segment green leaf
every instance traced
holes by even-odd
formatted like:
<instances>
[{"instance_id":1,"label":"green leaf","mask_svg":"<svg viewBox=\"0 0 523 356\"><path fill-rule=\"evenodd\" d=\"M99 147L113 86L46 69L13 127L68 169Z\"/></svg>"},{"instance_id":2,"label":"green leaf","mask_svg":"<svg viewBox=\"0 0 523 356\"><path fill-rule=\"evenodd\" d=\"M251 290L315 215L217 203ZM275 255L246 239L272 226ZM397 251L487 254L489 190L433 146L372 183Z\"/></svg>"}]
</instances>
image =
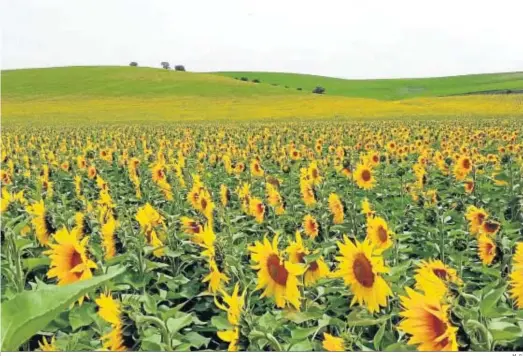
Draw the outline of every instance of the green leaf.
<instances>
[{"instance_id":1,"label":"green leaf","mask_svg":"<svg viewBox=\"0 0 523 356\"><path fill-rule=\"evenodd\" d=\"M373 343L375 350L379 350L382 339L384 335L387 323L383 323L375 335L373 341Z\"/></svg>"},{"instance_id":2,"label":"green leaf","mask_svg":"<svg viewBox=\"0 0 523 356\"><path fill-rule=\"evenodd\" d=\"M366 316L361 314L356 311L349 314L348 317L347 325L351 327L356 326L368 326L380 324L386 321L392 317L392 315L385 315L378 318L372 318L372 316Z\"/></svg>"},{"instance_id":3,"label":"green leaf","mask_svg":"<svg viewBox=\"0 0 523 356\"><path fill-rule=\"evenodd\" d=\"M493 340L500 341L510 341L515 340L522 337L523 333L520 327L508 322L502 321L495 321L490 323L489 324L489 330L492 336Z\"/></svg>"},{"instance_id":4,"label":"green leaf","mask_svg":"<svg viewBox=\"0 0 523 356\"><path fill-rule=\"evenodd\" d=\"M92 324L93 322L92 316L95 314L96 306L92 303L83 303L82 305L74 308L70 311L69 316L69 322L73 331L85 326Z\"/></svg>"},{"instance_id":5,"label":"green leaf","mask_svg":"<svg viewBox=\"0 0 523 356\"><path fill-rule=\"evenodd\" d=\"M296 327L295 329L291 330L291 335L292 339L297 341L305 339L309 336L313 334L317 329L317 327L313 327L307 328Z\"/></svg>"},{"instance_id":6,"label":"green leaf","mask_svg":"<svg viewBox=\"0 0 523 356\"><path fill-rule=\"evenodd\" d=\"M19 294L9 301L2 303L1 308L2 313L1 318L1 330L0 349L3 351L17 351L20 345L29 339L29 338L42 329L63 311L83 295L107 281L124 272L126 268L121 268L112 271L104 275L96 277L64 286L57 286L43 290L31 291L26 291Z\"/></svg>"},{"instance_id":7,"label":"green leaf","mask_svg":"<svg viewBox=\"0 0 523 356\"><path fill-rule=\"evenodd\" d=\"M212 325L218 330L229 330L233 328L233 327L229 322L226 317L225 317L221 315L219 316L213 316L211 319L211 325Z\"/></svg>"},{"instance_id":8,"label":"green leaf","mask_svg":"<svg viewBox=\"0 0 523 356\"><path fill-rule=\"evenodd\" d=\"M43 256L45 257L33 258L26 258L22 260L22 262L23 268L29 272L40 267L48 266L50 262L50 261L49 257Z\"/></svg>"},{"instance_id":9,"label":"green leaf","mask_svg":"<svg viewBox=\"0 0 523 356\"><path fill-rule=\"evenodd\" d=\"M301 312L288 309L290 310L285 310L283 313L283 317L298 324L311 320L316 320L322 317L323 313L322 311L311 311Z\"/></svg>"},{"instance_id":10,"label":"green leaf","mask_svg":"<svg viewBox=\"0 0 523 356\"><path fill-rule=\"evenodd\" d=\"M180 316L175 318L169 318L166 323L167 325L168 330L173 334L177 333L179 331L193 322L193 317L191 314L183 313L184 314Z\"/></svg>"},{"instance_id":11,"label":"green leaf","mask_svg":"<svg viewBox=\"0 0 523 356\"><path fill-rule=\"evenodd\" d=\"M203 336L195 332L188 332L184 337L191 345L192 346L198 349L205 345L206 348L209 342L210 342L210 338L203 337Z\"/></svg>"},{"instance_id":12,"label":"green leaf","mask_svg":"<svg viewBox=\"0 0 523 356\"><path fill-rule=\"evenodd\" d=\"M294 344L290 347L288 351L293 352L303 352L312 351L313 349L313 344L308 340L303 340L299 342Z\"/></svg>"},{"instance_id":13,"label":"green leaf","mask_svg":"<svg viewBox=\"0 0 523 356\"><path fill-rule=\"evenodd\" d=\"M507 286L502 286L502 287L494 290L489 293L481 300L480 305L480 311L483 315L487 315L492 312L492 310L495 306L505 291L506 287Z\"/></svg>"}]
</instances>

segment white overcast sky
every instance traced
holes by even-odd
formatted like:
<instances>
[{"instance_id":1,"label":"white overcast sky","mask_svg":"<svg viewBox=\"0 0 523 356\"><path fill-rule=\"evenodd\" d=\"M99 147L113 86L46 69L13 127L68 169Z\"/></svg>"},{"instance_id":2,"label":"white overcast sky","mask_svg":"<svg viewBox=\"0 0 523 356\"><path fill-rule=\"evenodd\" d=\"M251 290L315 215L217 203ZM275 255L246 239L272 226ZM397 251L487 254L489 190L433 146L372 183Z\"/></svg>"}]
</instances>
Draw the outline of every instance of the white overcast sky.
<instances>
[{"instance_id":1,"label":"white overcast sky","mask_svg":"<svg viewBox=\"0 0 523 356\"><path fill-rule=\"evenodd\" d=\"M191 71L248 70L306 73L351 78L375 78L416 77L523 70L523 0L358 0L139 0L1 0L2 64L3 69L76 65L125 65L134 60L142 66L158 66L161 61L184 65Z\"/></svg>"}]
</instances>

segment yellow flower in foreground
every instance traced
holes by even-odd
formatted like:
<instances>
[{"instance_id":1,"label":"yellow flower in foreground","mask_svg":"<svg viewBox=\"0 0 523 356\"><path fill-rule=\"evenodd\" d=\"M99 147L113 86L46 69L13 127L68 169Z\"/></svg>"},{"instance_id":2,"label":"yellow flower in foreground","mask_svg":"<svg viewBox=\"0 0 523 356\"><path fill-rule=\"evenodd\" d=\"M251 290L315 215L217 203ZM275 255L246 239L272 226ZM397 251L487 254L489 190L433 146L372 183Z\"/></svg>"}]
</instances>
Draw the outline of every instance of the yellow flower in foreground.
<instances>
[{"instance_id":1,"label":"yellow flower in foreground","mask_svg":"<svg viewBox=\"0 0 523 356\"><path fill-rule=\"evenodd\" d=\"M379 217L372 217L367 219L367 238L379 249L387 249L393 245L392 236L392 231L388 227L387 222L383 218Z\"/></svg>"},{"instance_id":2,"label":"yellow flower in foreground","mask_svg":"<svg viewBox=\"0 0 523 356\"><path fill-rule=\"evenodd\" d=\"M481 235L478 239L478 255L484 265L491 265L496 255L496 244L491 238L486 235Z\"/></svg>"},{"instance_id":3,"label":"yellow flower in foreground","mask_svg":"<svg viewBox=\"0 0 523 356\"><path fill-rule=\"evenodd\" d=\"M442 305L437 297L429 295L424 295L406 287L407 296L400 297L401 303L404 310L399 314L404 318L397 328L411 336L408 342L409 345L418 345L418 351L458 351L458 346L456 336L457 328L452 326L448 319L448 305Z\"/></svg>"},{"instance_id":4,"label":"yellow flower in foreground","mask_svg":"<svg viewBox=\"0 0 523 356\"><path fill-rule=\"evenodd\" d=\"M324 341L323 339L322 345L325 350L333 352L341 351L345 351L343 338L335 337L328 333L323 333Z\"/></svg>"},{"instance_id":5,"label":"yellow flower in foreground","mask_svg":"<svg viewBox=\"0 0 523 356\"><path fill-rule=\"evenodd\" d=\"M217 332L218 337L222 340L229 343L228 350L232 352L240 350L238 348L237 342L238 344L240 334L239 333L239 329L240 328L236 327L232 330L220 331Z\"/></svg>"},{"instance_id":6,"label":"yellow flower in foreground","mask_svg":"<svg viewBox=\"0 0 523 356\"><path fill-rule=\"evenodd\" d=\"M468 206L465 216L469 223L469 229L471 234L474 235L478 234L480 231L484 221L488 218L488 213L484 209L473 206Z\"/></svg>"},{"instance_id":7,"label":"yellow flower in foreground","mask_svg":"<svg viewBox=\"0 0 523 356\"><path fill-rule=\"evenodd\" d=\"M296 241L290 243L289 247L286 250L289 256L289 260L291 263L302 264L306 265L306 270L304 274L304 282L305 286L309 286L315 284L320 278L327 277L329 273L329 268L325 263L322 257L318 257L316 260L309 263L306 263L304 257L310 254L308 248L307 250L303 244L303 241L299 232L300 231L296 231ZM316 253L320 251L315 251Z\"/></svg>"},{"instance_id":8,"label":"yellow flower in foreground","mask_svg":"<svg viewBox=\"0 0 523 356\"><path fill-rule=\"evenodd\" d=\"M512 271L510 275L510 283L511 287L510 292L511 297L515 300L516 304L519 309L523 309L523 242L518 242L516 245L516 251L513 257L512 262Z\"/></svg>"},{"instance_id":9,"label":"yellow flower in foreground","mask_svg":"<svg viewBox=\"0 0 523 356\"><path fill-rule=\"evenodd\" d=\"M451 283L458 285L462 284L461 280L457 275L456 270L447 266L441 260L430 260L428 261L422 261L416 271L415 277L416 283L415 288L422 291L427 295L433 295L436 299L440 299L448 292L448 284Z\"/></svg>"},{"instance_id":10,"label":"yellow flower in foreground","mask_svg":"<svg viewBox=\"0 0 523 356\"><path fill-rule=\"evenodd\" d=\"M99 308L98 315L104 320L109 323L113 325L121 325L121 309L119 301L113 299L109 293L101 294L95 301Z\"/></svg>"},{"instance_id":11,"label":"yellow flower in foreground","mask_svg":"<svg viewBox=\"0 0 523 356\"><path fill-rule=\"evenodd\" d=\"M208 275L203 279L203 282L209 282L208 291L214 294L221 288L223 283L228 283L229 279L225 273L220 272L216 263L213 258L209 262L209 266L210 270Z\"/></svg>"},{"instance_id":12,"label":"yellow flower in foreground","mask_svg":"<svg viewBox=\"0 0 523 356\"><path fill-rule=\"evenodd\" d=\"M230 324L235 326L239 325L241 313L243 309L244 304L245 296L247 290L246 288L241 296L239 294L239 283L236 283L232 294L230 295L226 292L222 290L220 291L222 295L223 301L226 305L219 303L215 295L214 299L215 305L219 308L227 312L227 317Z\"/></svg>"},{"instance_id":13,"label":"yellow flower in foreground","mask_svg":"<svg viewBox=\"0 0 523 356\"><path fill-rule=\"evenodd\" d=\"M354 296L351 305L357 302L367 308L370 312L374 312L387 305L387 297L392 295L392 291L380 274L387 273L389 269L384 266L383 258L379 255L375 255L374 245L367 239L362 243L357 241L355 245L344 235L344 243L337 242L341 255L335 258L341 263L333 276L342 277L346 285L350 287Z\"/></svg>"},{"instance_id":14,"label":"yellow flower in foreground","mask_svg":"<svg viewBox=\"0 0 523 356\"><path fill-rule=\"evenodd\" d=\"M30 206L25 210L34 217L31 221L33 226L35 230L36 236L38 240L41 245L48 245L50 237L57 231L52 224L51 217L45 207L43 200Z\"/></svg>"},{"instance_id":15,"label":"yellow flower in foreground","mask_svg":"<svg viewBox=\"0 0 523 356\"><path fill-rule=\"evenodd\" d=\"M273 238L272 245L265 236L262 243L256 241L254 246L249 247L251 254L251 258L255 263L252 268L258 271L258 282L256 290L265 289L260 297L274 297L277 306L283 308L287 304L293 305L296 309L300 309L300 292L298 288L300 283L297 277L302 275L305 271L302 267L289 261L284 261L281 257L278 250L278 234Z\"/></svg>"},{"instance_id":16,"label":"yellow flower in foreground","mask_svg":"<svg viewBox=\"0 0 523 356\"><path fill-rule=\"evenodd\" d=\"M375 186L376 182L371 167L365 164L359 163L356 168L354 172L353 177L358 187L362 189L367 190L371 189Z\"/></svg>"}]
</instances>

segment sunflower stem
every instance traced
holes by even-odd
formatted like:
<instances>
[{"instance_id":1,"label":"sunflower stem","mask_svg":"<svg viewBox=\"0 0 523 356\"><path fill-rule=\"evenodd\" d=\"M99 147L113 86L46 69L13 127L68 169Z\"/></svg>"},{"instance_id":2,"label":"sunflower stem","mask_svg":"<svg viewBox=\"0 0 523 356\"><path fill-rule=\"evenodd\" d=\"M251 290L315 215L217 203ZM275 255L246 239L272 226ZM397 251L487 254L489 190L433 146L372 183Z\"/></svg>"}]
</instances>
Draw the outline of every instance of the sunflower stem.
<instances>
[{"instance_id":1,"label":"sunflower stem","mask_svg":"<svg viewBox=\"0 0 523 356\"><path fill-rule=\"evenodd\" d=\"M136 320L139 323L148 324L152 324L157 326L160 330L162 334L162 338L164 343L166 346L167 351L173 351L169 332L164 322L158 318L153 316L142 316Z\"/></svg>"}]
</instances>

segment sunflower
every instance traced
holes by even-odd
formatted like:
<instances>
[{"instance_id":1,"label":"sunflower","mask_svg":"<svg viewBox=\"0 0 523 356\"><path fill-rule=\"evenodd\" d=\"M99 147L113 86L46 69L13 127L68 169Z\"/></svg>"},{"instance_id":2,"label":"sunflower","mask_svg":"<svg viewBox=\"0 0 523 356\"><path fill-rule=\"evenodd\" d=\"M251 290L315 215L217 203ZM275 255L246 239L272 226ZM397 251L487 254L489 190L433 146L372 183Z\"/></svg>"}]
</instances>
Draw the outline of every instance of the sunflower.
<instances>
[{"instance_id":1,"label":"sunflower","mask_svg":"<svg viewBox=\"0 0 523 356\"><path fill-rule=\"evenodd\" d=\"M512 271L510 275L510 283L511 287L510 292L511 297L516 301L516 304L519 309L523 309L523 242L518 242L516 245L516 251L513 257L512 262Z\"/></svg>"},{"instance_id":2,"label":"sunflower","mask_svg":"<svg viewBox=\"0 0 523 356\"><path fill-rule=\"evenodd\" d=\"M258 223L262 223L264 219L265 213L265 206L261 200L257 198L254 197L250 199L250 203L249 210L251 215L255 218Z\"/></svg>"},{"instance_id":3,"label":"sunflower","mask_svg":"<svg viewBox=\"0 0 523 356\"><path fill-rule=\"evenodd\" d=\"M127 351L127 347L125 346L125 342L123 334L122 325L115 325L111 327L111 331L101 337L104 350L115 352L120 352Z\"/></svg>"},{"instance_id":4,"label":"sunflower","mask_svg":"<svg viewBox=\"0 0 523 356\"><path fill-rule=\"evenodd\" d=\"M392 246L393 243L392 238L392 231L388 227L387 222L383 218L379 217L373 217L367 219L367 234L366 238L370 240L376 247L378 249L385 250Z\"/></svg>"},{"instance_id":5,"label":"sunflower","mask_svg":"<svg viewBox=\"0 0 523 356\"><path fill-rule=\"evenodd\" d=\"M364 198L361 203L361 205L362 211L361 209L362 214L363 214L368 217L373 217L375 213L375 211L373 210L371 205L367 198Z\"/></svg>"},{"instance_id":6,"label":"sunflower","mask_svg":"<svg viewBox=\"0 0 523 356\"><path fill-rule=\"evenodd\" d=\"M334 193L331 193L328 198L329 208L331 212L333 215L333 223L335 224L339 224L343 223L344 217L343 205L338 195Z\"/></svg>"},{"instance_id":7,"label":"sunflower","mask_svg":"<svg viewBox=\"0 0 523 356\"><path fill-rule=\"evenodd\" d=\"M387 297L392 295L392 291L384 280L379 274L383 273L387 273L389 269L384 265L383 258L379 255L375 255L374 246L368 239L361 243L357 241L354 245L345 235L344 237L344 243L337 242L341 255L335 258L340 262L339 269L334 273L334 277L342 277L346 285L350 287L354 296L351 305L358 303L365 306L370 312L379 311L380 307L387 306Z\"/></svg>"},{"instance_id":8,"label":"sunflower","mask_svg":"<svg viewBox=\"0 0 523 356\"><path fill-rule=\"evenodd\" d=\"M220 189L220 197L223 208L227 206L229 201L230 201L231 195L229 190L227 186L223 184L221 184Z\"/></svg>"},{"instance_id":9,"label":"sunflower","mask_svg":"<svg viewBox=\"0 0 523 356\"><path fill-rule=\"evenodd\" d=\"M156 163L151 169L151 173L153 182L157 183L162 180L166 179L165 168L163 164L161 163Z\"/></svg>"},{"instance_id":10,"label":"sunflower","mask_svg":"<svg viewBox=\"0 0 523 356\"><path fill-rule=\"evenodd\" d=\"M367 165L359 162L354 172L353 177L355 181L359 188L366 190L372 189L376 185L376 181L373 175L371 167Z\"/></svg>"},{"instance_id":11,"label":"sunflower","mask_svg":"<svg viewBox=\"0 0 523 356\"><path fill-rule=\"evenodd\" d=\"M210 259L215 259L215 249L214 245L216 238L216 236L211 225L208 222L202 230L202 231L193 235L193 241L205 250L201 254L201 255Z\"/></svg>"},{"instance_id":12,"label":"sunflower","mask_svg":"<svg viewBox=\"0 0 523 356\"><path fill-rule=\"evenodd\" d=\"M43 336L42 341L38 341L38 344L41 351L46 352L54 352L59 351L55 345L56 341L55 337L53 335L50 342L47 341L47 338L44 337Z\"/></svg>"},{"instance_id":13,"label":"sunflower","mask_svg":"<svg viewBox=\"0 0 523 356\"><path fill-rule=\"evenodd\" d=\"M75 228L77 228L79 235L80 233L79 237L82 237L89 234L91 232L88 221L87 217L81 212L77 212L75 215Z\"/></svg>"},{"instance_id":14,"label":"sunflower","mask_svg":"<svg viewBox=\"0 0 523 356\"><path fill-rule=\"evenodd\" d=\"M323 348L327 351L336 352L341 352L345 351L343 338L335 337L328 333L323 333L323 337L324 339L322 343Z\"/></svg>"},{"instance_id":15,"label":"sunflower","mask_svg":"<svg viewBox=\"0 0 523 356\"><path fill-rule=\"evenodd\" d=\"M304 275L304 282L305 286L310 286L314 284L318 280L325 277L329 274L329 269L325 263L322 257L320 257L314 261L307 263L304 258L310 254L309 250L303 245L303 241L300 233L296 230L296 240L290 243L289 247L286 250L289 256L289 262L297 264L306 264L306 269ZM314 253L319 253L319 251L314 251Z\"/></svg>"},{"instance_id":16,"label":"sunflower","mask_svg":"<svg viewBox=\"0 0 523 356\"><path fill-rule=\"evenodd\" d=\"M317 185L321 183L323 179L320 174L320 173L317 162L316 161L312 161L308 168L308 176L309 174L311 180L314 185Z\"/></svg>"},{"instance_id":17,"label":"sunflower","mask_svg":"<svg viewBox=\"0 0 523 356\"><path fill-rule=\"evenodd\" d=\"M180 218L181 223L183 232L189 235L194 235L199 233L202 232L203 228L197 221L191 218L185 216Z\"/></svg>"},{"instance_id":18,"label":"sunflower","mask_svg":"<svg viewBox=\"0 0 523 356\"><path fill-rule=\"evenodd\" d=\"M315 205L316 201L315 191L314 190L312 182L307 180L302 180L301 178L300 183L300 189L302 196L302 198L306 206L311 206Z\"/></svg>"},{"instance_id":19,"label":"sunflower","mask_svg":"<svg viewBox=\"0 0 523 356\"><path fill-rule=\"evenodd\" d=\"M163 256L165 252L163 247L161 248L165 239L165 225L163 217L148 203L146 205L138 209L135 218L139 222L142 232L145 236L147 241L154 249L153 254L157 257ZM159 232L156 231L157 228L163 228Z\"/></svg>"},{"instance_id":20,"label":"sunflower","mask_svg":"<svg viewBox=\"0 0 523 356\"><path fill-rule=\"evenodd\" d=\"M307 236L312 239L316 238L318 236L319 232L319 225L317 221L312 215L308 214L304 217L303 222L303 226L306 237Z\"/></svg>"},{"instance_id":21,"label":"sunflower","mask_svg":"<svg viewBox=\"0 0 523 356\"><path fill-rule=\"evenodd\" d=\"M97 171L95 166L90 166L88 169L88 176L91 180L92 179L96 178L97 174Z\"/></svg>"},{"instance_id":22,"label":"sunflower","mask_svg":"<svg viewBox=\"0 0 523 356\"><path fill-rule=\"evenodd\" d=\"M70 233L66 228L61 228L54 236L55 243L49 243L50 249L43 253L50 256L50 269L47 273L48 278L58 277L58 285L66 285L80 280L84 280L92 278L92 274L91 269L96 269L97 265L93 261L88 258L86 248L88 241L87 237L80 240L77 229L73 229ZM84 300L82 296L80 303Z\"/></svg>"},{"instance_id":23,"label":"sunflower","mask_svg":"<svg viewBox=\"0 0 523 356\"><path fill-rule=\"evenodd\" d=\"M302 267L289 261L284 261L281 257L278 250L278 234L276 234L271 244L265 236L262 243L256 240L255 245L248 248L251 253L251 259L256 263L251 267L255 270L258 270L258 282L256 290L265 289L261 297L274 297L277 306L283 308L287 304L293 305L296 309L300 309L300 293L298 287L300 284L297 277L303 274L305 271Z\"/></svg>"},{"instance_id":24,"label":"sunflower","mask_svg":"<svg viewBox=\"0 0 523 356\"><path fill-rule=\"evenodd\" d=\"M472 163L471 159L467 156L461 156L458 160L455 169L455 174L459 181L460 180L461 180L469 174L472 170Z\"/></svg>"},{"instance_id":25,"label":"sunflower","mask_svg":"<svg viewBox=\"0 0 523 356\"><path fill-rule=\"evenodd\" d=\"M237 342L238 344L240 333L239 334L239 329L240 328L236 327L234 329L230 330L222 331L218 331L217 334L218 336L221 340L229 343L228 350L228 351L232 352L239 351L238 347Z\"/></svg>"},{"instance_id":26,"label":"sunflower","mask_svg":"<svg viewBox=\"0 0 523 356\"><path fill-rule=\"evenodd\" d=\"M478 239L478 255L484 265L490 265L493 261L496 255L496 245L494 241L487 235L482 234Z\"/></svg>"},{"instance_id":27,"label":"sunflower","mask_svg":"<svg viewBox=\"0 0 523 356\"><path fill-rule=\"evenodd\" d=\"M473 206L468 206L465 216L469 223L469 230L472 235L475 235L479 233L484 222L488 217L488 213L484 209Z\"/></svg>"},{"instance_id":28,"label":"sunflower","mask_svg":"<svg viewBox=\"0 0 523 356\"><path fill-rule=\"evenodd\" d=\"M467 194L471 194L474 190L475 187L474 182L473 180L469 179L467 179L464 183L464 187L465 191Z\"/></svg>"},{"instance_id":29,"label":"sunflower","mask_svg":"<svg viewBox=\"0 0 523 356\"><path fill-rule=\"evenodd\" d=\"M116 230L118 223L110 213L106 222L102 224L101 229L102 241L102 245L104 249L105 255L105 259L108 260L114 257L116 253L116 245L117 241Z\"/></svg>"},{"instance_id":30,"label":"sunflower","mask_svg":"<svg viewBox=\"0 0 523 356\"><path fill-rule=\"evenodd\" d=\"M458 351L458 346L456 336L457 328L452 326L448 319L448 312L449 306L441 304L439 298L433 295L424 295L415 291L410 288L406 288L407 296L400 297L401 303L404 310L399 314L404 318L400 323L398 327L399 330L410 335L409 345L418 345L418 351Z\"/></svg>"},{"instance_id":31,"label":"sunflower","mask_svg":"<svg viewBox=\"0 0 523 356\"><path fill-rule=\"evenodd\" d=\"M219 303L215 295L214 299L215 305L220 309L227 312L227 317L230 324L234 326L238 326L240 322L240 319L244 304L247 289L246 288L242 294L243 295L239 295L239 285L237 282L231 295L221 289L220 291L223 301L226 305Z\"/></svg>"},{"instance_id":32,"label":"sunflower","mask_svg":"<svg viewBox=\"0 0 523 356\"><path fill-rule=\"evenodd\" d=\"M434 295L435 298L441 299L448 291L448 283L459 285L463 284L461 280L457 275L456 270L447 266L441 260L430 260L428 261L422 261L418 267L415 274L416 286L415 284L416 289L423 291L426 295Z\"/></svg>"},{"instance_id":33,"label":"sunflower","mask_svg":"<svg viewBox=\"0 0 523 356\"><path fill-rule=\"evenodd\" d=\"M213 213L215 205L210 194L206 189L202 189L199 196L198 201L198 209L206 218L209 223L212 223L213 219Z\"/></svg>"},{"instance_id":34,"label":"sunflower","mask_svg":"<svg viewBox=\"0 0 523 356\"><path fill-rule=\"evenodd\" d=\"M480 231L480 232L485 234L489 236L493 236L494 235L498 232L500 228L500 224L498 222L491 220L485 220L482 225Z\"/></svg>"},{"instance_id":35,"label":"sunflower","mask_svg":"<svg viewBox=\"0 0 523 356\"><path fill-rule=\"evenodd\" d=\"M207 276L204 277L203 282L209 282L208 289L210 293L215 293L222 288L223 283L228 283L229 279L225 273L220 272L216 263L214 259L210 259L209 264L209 268L210 270Z\"/></svg>"},{"instance_id":36,"label":"sunflower","mask_svg":"<svg viewBox=\"0 0 523 356\"><path fill-rule=\"evenodd\" d=\"M258 159L253 159L251 162L250 167L251 175L255 177L263 177L264 175L264 171Z\"/></svg>"},{"instance_id":37,"label":"sunflower","mask_svg":"<svg viewBox=\"0 0 523 356\"><path fill-rule=\"evenodd\" d=\"M50 213L45 209L44 201L42 199L41 201L30 206L26 208L26 211L34 217L31 221L32 225L35 230L36 236L38 240L41 245L48 245L50 237L55 234L56 230L53 225Z\"/></svg>"},{"instance_id":38,"label":"sunflower","mask_svg":"<svg viewBox=\"0 0 523 356\"><path fill-rule=\"evenodd\" d=\"M100 295L95 301L98 307L98 315L104 320L112 325L122 325L121 315L122 317L121 306L118 300L113 299L113 298L109 292Z\"/></svg>"},{"instance_id":39,"label":"sunflower","mask_svg":"<svg viewBox=\"0 0 523 356\"><path fill-rule=\"evenodd\" d=\"M266 187L268 204L275 209L276 216L277 215L282 215L285 211L284 203L283 199L277 189L276 186L270 183L266 183Z\"/></svg>"}]
</instances>

